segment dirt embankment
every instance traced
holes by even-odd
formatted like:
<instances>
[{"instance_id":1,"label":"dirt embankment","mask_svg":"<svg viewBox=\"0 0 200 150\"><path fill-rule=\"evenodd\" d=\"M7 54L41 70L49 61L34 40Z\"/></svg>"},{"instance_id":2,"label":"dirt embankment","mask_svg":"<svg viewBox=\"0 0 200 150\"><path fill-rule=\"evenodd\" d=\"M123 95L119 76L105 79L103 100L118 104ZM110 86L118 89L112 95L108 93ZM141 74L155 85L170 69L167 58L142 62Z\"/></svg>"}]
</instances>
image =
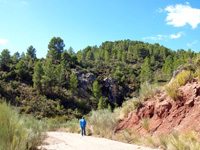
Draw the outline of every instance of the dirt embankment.
<instances>
[{"instance_id":1,"label":"dirt embankment","mask_svg":"<svg viewBox=\"0 0 200 150\"><path fill-rule=\"evenodd\" d=\"M119 125L118 130L122 131L127 128L130 128L141 133L141 134L145 134L147 132L142 128L141 124L141 120L143 119L150 118L149 131L153 136L157 136L161 134L168 134L175 130L182 132L193 129L193 130L200 131L200 84L195 78L191 83L187 83L185 86L181 86L179 89L182 95L179 100L175 101L172 100L167 94L164 89L159 93L158 93L153 97L144 102L142 107L130 113L129 113L128 117L123 120ZM195 87L197 87L198 94L196 97L194 90Z\"/></svg>"}]
</instances>

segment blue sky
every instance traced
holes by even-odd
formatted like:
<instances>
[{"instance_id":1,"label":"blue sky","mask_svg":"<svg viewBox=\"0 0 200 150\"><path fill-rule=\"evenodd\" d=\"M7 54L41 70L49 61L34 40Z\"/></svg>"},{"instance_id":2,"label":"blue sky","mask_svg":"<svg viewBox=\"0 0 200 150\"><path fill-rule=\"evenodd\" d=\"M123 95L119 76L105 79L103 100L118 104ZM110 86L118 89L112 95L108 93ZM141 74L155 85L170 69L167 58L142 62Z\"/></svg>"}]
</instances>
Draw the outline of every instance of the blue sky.
<instances>
[{"instance_id":1,"label":"blue sky","mask_svg":"<svg viewBox=\"0 0 200 150\"><path fill-rule=\"evenodd\" d=\"M63 39L67 49L71 46L75 52L88 46L101 45L102 42L128 39L142 41L152 43L158 43L173 50L182 49L187 50L190 48L196 52L200 51L200 0L134 0L0 0L0 51L7 48L11 53L11 55L18 51L19 53L26 52L28 47L33 44L37 51L36 53L38 58L44 57L45 59L48 48L48 44L52 37L60 37Z\"/></svg>"}]
</instances>

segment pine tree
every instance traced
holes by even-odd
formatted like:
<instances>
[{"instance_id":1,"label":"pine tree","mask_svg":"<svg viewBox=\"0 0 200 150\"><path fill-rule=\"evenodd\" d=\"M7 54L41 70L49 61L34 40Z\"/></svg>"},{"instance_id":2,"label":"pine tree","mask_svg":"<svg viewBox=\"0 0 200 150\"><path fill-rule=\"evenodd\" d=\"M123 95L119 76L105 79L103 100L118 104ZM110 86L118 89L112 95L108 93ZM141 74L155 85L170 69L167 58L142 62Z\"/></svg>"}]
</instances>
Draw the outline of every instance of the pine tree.
<instances>
[{"instance_id":1,"label":"pine tree","mask_svg":"<svg viewBox=\"0 0 200 150\"><path fill-rule=\"evenodd\" d=\"M102 109L106 108L106 103L104 99L103 98L102 96L99 100L98 107L97 109Z\"/></svg>"},{"instance_id":2,"label":"pine tree","mask_svg":"<svg viewBox=\"0 0 200 150\"><path fill-rule=\"evenodd\" d=\"M142 84L144 81L148 81L151 82L153 78L153 73L149 62L149 58L147 57L146 57L143 64L142 65L141 67L140 80Z\"/></svg>"},{"instance_id":3,"label":"pine tree","mask_svg":"<svg viewBox=\"0 0 200 150\"><path fill-rule=\"evenodd\" d=\"M106 62L110 62L110 58L109 53L108 51L105 51L105 60Z\"/></svg>"},{"instance_id":4,"label":"pine tree","mask_svg":"<svg viewBox=\"0 0 200 150\"><path fill-rule=\"evenodd\" d=\"M42 78L44 72L43 71L42 63L39 61L38 61L35 66L34 69L33 80L34 86L33 84L34 88L41 90L42 86L42 80L41 82Z\"/></svg>"},{"instance_id":5,"label":"pine tree","mask_svg":"<svg viewBox=\"0 0 200 150\"><path fill-rule=\"evenodd\" d=\"M43 85L46 89L50 89L50 92L52 92L52 87L54 86L55 82L55 75L53 71L54 69L54 67L51 61L52 60L48 60L45 65L44 68L44 75L42 77L42 81Z\"/></svg>"},{"instance_id":6,"label":"pine tree","mask_svg":"<svg viewBox=\"0 0 200 150\"><path fill-rule=\"evenodd\" d=\"M51 60L60 60L61 56L62 51L63 52L65 45L63 40L59 37L53 37L49 43L48 48L49 49L47 54L47 58L51 58Z\"/></svg>"},{"instance_id":7,"label":"pine tree","mask_svg":"<svg viewBox=\"0 0 200 150\"><path fill-rule=\"evenodd\" d=\"M69 65L71 58L70 54L66 51L64 51L63 53L62 51L61 58L61 63L64 68L68 68L69 66Z\"/></svg>"},{"instance_id":8,"label":"pine tree","mask_svg":"<svg viewBox=\"0 0 200 150\"><path fill-rule=\"evenodd\" d=\"M36 56L36 50L32 45L28 47L26 55L28 55L32 58L35 58Z\"/></svg>"},{"instance_id":9,"label":"pine tree","mask_svg":"<svg viewBox=\"0 0 200 150\"><path fill-rule=\"evenodd\" d=\"M100 99L101 95L102 97L102 92L97 80L95 80L93 84L93 89L92 90L93 94L96 99L96 100Z\"/></svg>"},{"instance_id":10,"label":"pine tree","mask_svg":"<svg viewBox=\"0 0 200 150\"><path fill-rule=\"evenodd\" d=\"M170 79L172 75L173 69L173 61L171 56L170 55L166 58L165 63L162 68L162 72L165 74L166 78L166 79Z\"/></svg>"},{"instance_id":11,"label":"pine tree","mask_svg":"<svg viewBox=\"0 0 200 150\"><path fill-rule=\"evenodd\" d=\"M122 58L122 50L120 48L117 53L117 58L120 62Z\"/></svg>"},{"instance_id":12,"label":"pine tree","mask_svg":"<svg viewBox=\"0 0 200 150\"><path fill-rule=\"evenodd\" d=\"M56 82L57 86L58 84L58 90L60 94L60 90L64 83L65 79L64 69L63 69L61 64L57 65L55 72Z\"/></svg>"},{"instance_id":13,"label":"pine tree","mask_svg":"<svg viewBox=\"0 0 200 150\"><path fill-rule=\"evenodd\" d=\"M88 61L94 60L94 55L92 51L91 50L87 52L86 59Z\"/></svg>"},{"instance_id":14,"label":"pine tree","mask_svg":"<svg viewBox=\"0 0 200 150\"><path fill-rule=\"evenodd\" d=\"M16 70L15 68L15 71L17 75L18 80L24 80L27 76L28 73L26 63L21 59L15 66Z\"/></svg>"}]
</instances>

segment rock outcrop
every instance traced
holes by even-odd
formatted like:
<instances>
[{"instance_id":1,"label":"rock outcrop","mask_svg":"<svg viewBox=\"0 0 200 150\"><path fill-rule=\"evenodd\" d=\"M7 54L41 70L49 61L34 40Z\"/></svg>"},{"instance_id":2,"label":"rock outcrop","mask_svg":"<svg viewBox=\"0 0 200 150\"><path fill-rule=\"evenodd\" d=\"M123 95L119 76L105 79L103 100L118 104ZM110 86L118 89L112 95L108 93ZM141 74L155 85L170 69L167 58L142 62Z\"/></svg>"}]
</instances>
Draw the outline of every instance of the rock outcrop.
<instances>
[{"instance_id":1,"label":"rock outcrop","mask_svg":"<svg viewBox=\"0 0 200 150\"><path fill-rule=\"evenodd\" d=\"M184 71L184 69L182 65L181 65L176 69L178 70L174 70L172 78L169 83L169 84L172 83L172 82L175 78L180 72Z\"/></svg>"},{"instance_id":2,"label":"rock outcrop","mask_svg":"<svg viewBox=\"0 0 200 150\"><path fill-rule=\"evenodd\" d=\"M77 70L74 72L78 79L78 84L79 94L80 94L85 97L89 98L90 94L89 94L91 87L92 89L93 83L96 79L96 75L95 75L91 73L84 73L78 72L81 70ZM117 86L113 78L105 78L100 84L102 91L102 93L104 97L108 97L108 100L115 103L117 100L119 96L119 91Z\"/></svg>"},{"instance_id":3,"label":"rock outcrop","mask_svg":"<svg viewBox=\"0 0 200 150\"><path fill-rule=\"evenodd\" d=\"M96 75L95 75L91 73L82 73L77 71L75 72L74 72L78 79L78 85L79 93L83 96L89 98L90 94L88 93L91 91L89 91L92 86L93 83L96 79Z\"/></svg>"},{"instance_id":4,"label":"rock outcrop","mask_svg":"<svg viewBox=\"0 0 200 150\"><path fill-rule=\"evenodd\" d=\"M106 78L102 81L104 81L103 84L102 90L104 95L107 97L108 97L108 99L115 103L117 102L117 98L119 97L119 91L117 86L116 83L115 83L113 78Z\"/></svg>"},{"instance_id":5,"label":"rock outcrop","mask_svg":"<svg viewBox=\"0 0 200 150\"><path fill-rule=\"evenodd\" d=\"M142 107L130 113L129 114L127 118L125 118L119 125L117 130L122 131L127 128L130 128L139 132L142 134L146 134L147 130L146 132L142 127L141 122L142 119L150 118L149 129L149 134L150 132L153 136L157 136L161 134L168 134L175 130L182 132L186 132L188 130L195 129L196 131L200 131L200 97L199 93L200 87L200 83L194 80L192 82L188 83L184 86L182 86L178 89L181 91L182 95L180 99L176 101L172 100L166 93L164 89L159 94L155 94L155 96L149 99L143 103ZM196 97L194 90L195 86L197 88L198 93Z\"/></svg>"}]
</instances>

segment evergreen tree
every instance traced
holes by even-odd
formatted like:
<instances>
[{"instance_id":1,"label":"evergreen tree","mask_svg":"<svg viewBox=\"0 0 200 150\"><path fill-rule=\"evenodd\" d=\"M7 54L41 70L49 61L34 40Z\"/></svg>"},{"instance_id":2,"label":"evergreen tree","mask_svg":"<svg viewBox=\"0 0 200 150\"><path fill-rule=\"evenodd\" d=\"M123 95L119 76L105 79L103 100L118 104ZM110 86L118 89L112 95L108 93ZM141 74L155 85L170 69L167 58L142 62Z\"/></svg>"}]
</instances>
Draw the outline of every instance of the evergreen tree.
<instances>
[{"instance_id":1,"label":"evergreen tree","mask_svg":"<svg viewBox=\"0 0 200 150\"><path fill-rule=\"evenodd\" d=\"M101 95L102 97L102 92L97 80L95 80L93 84L93 90L92 88L93 95L96 99L96 100L100 99Z\"/></svg>"},{"instance_id":2,"label":"evergreen tree","mask_svg":"<svg viewBox=\"0 0 200 150\"><path fill-rule=\"evenodd\" d=\"M32 45L28 47L26 55L29 55L32 59L36 57L36 50Z\"/></svg>"},{"instance_id":3,"label":"evergreen tree","mask_svg":"<svg viewBox=\"0 0 200 150\"><path fill-rule=\"evenodd\" d=\"M16 64L15 69L16 67L15 71L17 75L18 80L22 80L26 79L28 73L26 64L25 63L22 59Z\"/></svg>"},{"instance_id":4,"label":"evergreen tree","mask_svg":"<svg viewBox=\"0 0 200 150\"><path fill-rule=\"evenodd\" d=\"M106 108L106 103L104 99L103 98L102 96L99 100L98 107L97 109L102 109Z\"/></svg>"},{"instance_id":5,"label":"evergreen tree","mask_svg":"<svg viewBox=\"0 0 200 150\"><path fill-rule=\"evenodd\" d=\"M35 88L39 90L41 90L42 86L42 80L41 82L42 78L43 74L44 74L42 64L40 61L38 61L35 66L34 69L33 80L34 86L33 84L34 88Z\"/></svg>"},{"instance_id":6,"label":"evergreen tree","mask_svg":"<svg viewBox=\"0 0 200 150\"><path fill-rule=\"evenodd\" d=\"M47 58L51 58L53 60L60 60L61 58L61 53L63 52L65 45L63 40L59 37L53 37L49 43L48 48L49 49L47 54Z\"/></svg>"},{"instance_id":7,"label":"evergreen tree","mask_svg":"<svg viewBox=\"0 0 200 150\"><path fill-rule=\"evenodd\" d=\"M122 50L120 48L117 53L117 58L120 62L122 58Z\"/></svg>"},{"instance_id":8,"label":"evergreen tree","mask_svg":"<svg viewBox=\"0 0 200 150\"><path fill-rule=\"evenodd\" d=\"M107 51L105 51L105 61L107 62L111 61L110 60L109 52Z\"/></svg>"},{"instance_id":9,"label":"evergreen tree","mask_svg":"<svg viewBox=\"0 0 200 150\"><path fill-rule=\"evenodd\" d=\"M23 59L25 58L25 54L26 53L22 52L20 58Z\"/></svg>"},{"instance_id":10,"label":"evergreen tree","mask_svg":"<svg viewBox=\"0 0 200 150\"><path fill-rule=\"evenodd\" d=\"M70 55L74 55L75 53L73 48L71 47L69 47L68 52Z\"/></svg>"},{"instance_id":11,"label":"evergreen tree","mask_svg":"<svg viewBox=\"0 0 200 150\"><path fill-rule=\"evenodd\" d=\"M5 49L1 52L0 59L1 64L6 65L8 65L11 61L10 51L7 49Z\"/></svg>"},{"instance_id":12,"label":"evergreen tree","mask_svg":"<svg viewBox=\"0 0 200 150\"><path fill-rule=\"evenodd\" d=\"M153 73L149 62L149 58L147 57L146 57L143 64L142 65L141 67L140 80L142 84L144 81L148 81L151 82L153 78Z\"/></svg>"},{"instance_id":13,"label":"evergreen tree","mask_svg":"<svg viewBox=\"0 0 200 150\"><path fill-rule=\"evenodd\" d=\"M170 79L172 75L173 71L173 61L171 56L170 55L166 58L165 63L162 68L162 71L165 75L167 79Z\"/></svg>"},{"instance_id":14,"label":"evergreen tree","mask_svg":"<svg viewBox=\"0 0 200 150\"><path fill-rule=\"evenodd\" d=\"M72 72L70 76L70 89L72 92L73 93L77 94L78 80L75 74L75 73Z\"/></svg>"},{"instance_id":15,"label":"evergreen tree","mask_svg":"<svg viewBox=\"0 0 200 150\"><path fill-rule=\"evenodd\" d=\"M33 60L31 58L28 64L28 69L30 70L33 66Z\"/></svg>"},{"instance_id":16,"label":"evergreen tree","mask_svg":"<svg viewBox=\"0 0 200 150\"><path fill-rule=\"evenodd\" d=\"M82 63L83 61L83 57L84 59L83 54L83 52L82 51L78 51L76 55L77 55L77 59L79 63Z\"/></svg>"},{"instance_id":17,"label":"evergreen tree","mask_svg":"<svg viewBox=\"0 0 200 150\"><path fill-rule=\"evenodd\" d=\"M92 51L91 50L87 52L86 59L88 61L94 60L94 55Z\"/></svg>"},{"instance_id":18,"label":"evergreen tree","mask_svg":"<svg viewBox=\"0 0 200 150\"><path fill-rule=\"evenodd\" d=\"M42 77L42 83L44 87L44 88L49 89L50 89L50 92L52 92L52 87L54 86L55 82L55 75L53 69L54 71L54 67L51 61L52 60L48 60L45 65L43 71L44 69L44 75Z\"/></svg>"},{"instance_id":19,"label":"evergreen tree","mask_svg":"<svg viewBox=\"0 0 200 150\"><path fill-rule=\"evenodd\" d=\"M69 62L70 64L71 57L67 51L63 51L65 52L62 52L61 57L61 63L64 68L68 68L69 66Z\"/></svg>"},{"instance_id":20,"label":"evergreen tree","mask_svg":"<svg viewBox=\"0 0 200 150\"><path fill-rule=\"evenodd\" d=\"M64 83L65 79L65 74L64 69L63 69L61 64L60 64L58 65L57 66L55 72L56 82L58 86L59 90L59 94L60 92L60 90Z\"/></svg>"},{"instance_id":21,"label":"evergreen tree","mask_svg":"<svg viewBox=\"0 0 200 150\"><path fill-rule=\"evenodd\" d=\"M12 62L15 64L19 61L20 57L20 56L19 52L18 52L14 53L14 55L12 57Z\"/></svg>"}]
</instances>

